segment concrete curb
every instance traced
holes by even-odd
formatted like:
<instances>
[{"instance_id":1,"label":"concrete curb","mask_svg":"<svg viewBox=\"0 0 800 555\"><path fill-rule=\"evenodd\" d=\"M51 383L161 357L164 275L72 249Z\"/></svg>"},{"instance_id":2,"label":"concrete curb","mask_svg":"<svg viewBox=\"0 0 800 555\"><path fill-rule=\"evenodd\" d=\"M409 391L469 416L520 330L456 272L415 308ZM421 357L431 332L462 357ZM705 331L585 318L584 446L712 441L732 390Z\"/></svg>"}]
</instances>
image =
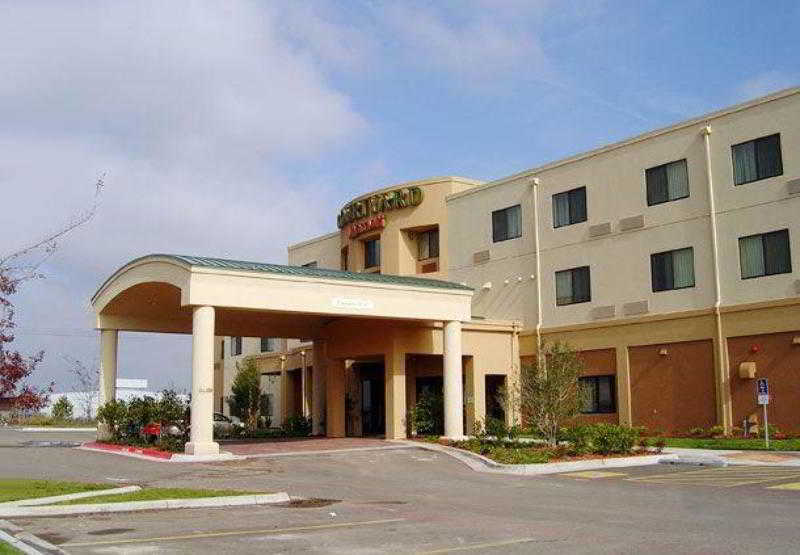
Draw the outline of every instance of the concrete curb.
<instances>
[{"instance_id":1,"label":"concrete curb","mask_svg":"<svg viewBox=\"0 0 800 555\"><path fill-rule=\"evenodd\" d=\"M95 428L88 427L84 428L52 427L24 427L22 428L11 428L16 431L23 432L94 432L98 431Z\"/></svg>"},{"instance_id":2,"label":"concrete curb","mask_svg":"<svg viewBox=\"0 0 800 555\"><path fill-rule=\"evenodd\" d=\"M28 555L57 554L67 554L64 550L34 535L27 532L10 522L4 520L0 520L0 540L4 541L19 550Z\"/></svg>"},{"instance_id":3,"label":"concrete curb","mask_svg":"<svg viewBox=\"0 0 800 555\"><path fill-rule=\"evenodd\" d=\"M101 496L129 493L141 490L140 486L133 485L128 486L103 490L88 491L84 492L39 498L29 499L24 499L10 502L0 503L0 510L5 507L20 506L28 506L45 505L78 499Z\"/></svg>"},{"instance_id":4,"label":"concrete curb","mask_svg":"<svg viewBox=\"0 0 800 555\"><path fill-rule=\"evenodd\" d=\"M179 453L175 453L168 457L147 455L142 449L132 447L128 449L112 449L102 448L91 445L96 442L88 442L74 448L81 450L99 453L117 455L155 462L166 463L212 462L238 460L245 458L228 452L224 452L217 455L191 455Z\"/></svg>"},{"instance_id":5,"label":"concrete curb","mask_svg":"<svg viewBox=\"0 0 800 555\"><path fill-rule=\"evenodd\" d=\"M316 455L339 454L351 452L390 450L407 449L409 445L394 445L390 446L368 447L360 447L324 450L318 450L298 451L279 453L248 454L238 455L238 457L247 459L252 458L268 458L307 455Z\"/></svg>"},{"instance_id":6,"label":"concrete curb","mask_svg":"<svg viewBox=\"0 0 800 555\"><path fill-rule=\"evenodd\" d=\"M285 491L272 494L260 494L204 498L163 500L79 505L18 507L0 507L0 517L19 517L60 516L93 513L128 512L133 511L163 509L207 508L288 503L291 499Z\"/></svg>"},{"instance_id":7,"label":"concrete curb","mask_svg":"<svg viewBox=\"0 0 800 555\"><path fill-rule=\"evenodd\" d=\"M646 455L631 457L623 457L554 463L510 465L501 464L480 455L459 449L436 444L409 441L404 443L412 444L420 448L443 453L455 458L477 472L516 475L528 475L533 476L559 473L607 468L618 468L636 466L654 465L666 460L673 460L673 456L668 454Z\"/></svg>"}]
</instances>

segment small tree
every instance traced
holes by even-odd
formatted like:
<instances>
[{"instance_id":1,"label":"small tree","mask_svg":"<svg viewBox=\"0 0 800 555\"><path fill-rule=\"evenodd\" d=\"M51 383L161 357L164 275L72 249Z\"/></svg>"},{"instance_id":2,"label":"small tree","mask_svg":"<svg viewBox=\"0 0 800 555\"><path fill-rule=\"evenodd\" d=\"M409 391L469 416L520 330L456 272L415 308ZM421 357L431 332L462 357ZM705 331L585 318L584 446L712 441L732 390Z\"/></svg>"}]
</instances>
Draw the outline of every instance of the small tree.
<instances>
[{"instance_id":1,"label":"small tree","mask_svg":"<svg viewBox=\"0 0 800 555\"><path fill-rule=\"evenodd\" d=\"M567 344L558 342L553 344L545 344L542 349L542 356L538 356L534 364L522 368L519 382L514 392L523 414L532 426L543 435L550 445L556 445L559 429L579 414L585 403L586 393L579 380L585 368L576 351Z\"/></svg>"},{"instance_id":2,"label":"small tree","mask_svg":"<svg viewBox=\"0 0 800 555\"><path fill-rule=\"evenodd\" d=\"M125 433L128 421L128 407L124 400L112 400L107 402L98 409L97 416L98 421L107 425L115 440L120 440Z\"/></svg>"},{"instance_id":3,"label":"small tree","mask_svg":"<svg viewBox=\"0 0 800 555\"><path fill-rule=\"evenodd\" d=\"M61 396L54 404L52 408L52 415L53 419L61 421L70 420L73 416L73 403L65 396Z\"/></svg>"},{"instance_id":4,"label":"small tree","mask_svg":"<svg viewBox=\"0 0 800 555\"><path fill-rule=\"evenodd\" d=\"M86 364L79 360L63 355L63 359L69 364L68 372L73 375L75 382L74 384L75 390L78 394L78 402L82 410L83 416L90 420L94 418L94 405L100 386L100 369L96 362L90 364Z\"/></svg>"},{"instance_id":5,"label":"small tree","mask_svg":"<svg viewBox=\"0 0 800 555\"><path fill-rule=\"evenodd\" d=\"M242 364L237 364L237 373L231 386L232 395L227 400L232 414L242 419L249 432L257 430L260 413L260 373L254 360L247 360Z\"/></svg>"}]
</instances>

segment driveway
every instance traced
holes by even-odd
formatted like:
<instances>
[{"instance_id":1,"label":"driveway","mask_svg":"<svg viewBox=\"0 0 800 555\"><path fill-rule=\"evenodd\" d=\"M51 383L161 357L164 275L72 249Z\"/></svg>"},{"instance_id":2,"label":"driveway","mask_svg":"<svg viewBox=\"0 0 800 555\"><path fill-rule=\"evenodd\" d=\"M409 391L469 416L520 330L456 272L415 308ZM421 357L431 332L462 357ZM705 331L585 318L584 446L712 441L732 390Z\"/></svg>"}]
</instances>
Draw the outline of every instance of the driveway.
<instances>
[{"instance_id":1,"label":"driveway","mask_svg":"<svg viewBox=\"0 0 800 555\"><path fill-rule=\"evenodd\" d=\"M413 448L344 452L252 459L211 464L158 463L56 447L6 447L1 450L0 475L101 480L181 487L204 487L286 491L293 495L317 500L287 506L183 510L57 518L19 519L13 522L60 545L71 553L219 552L234 553L271 552L368 553L447 552L524 553L556 550L581 553L688 552L796 552L800 536L800 489L775 487L800 483L800 473L786 474L771 469L751 471L749 475L723 476L710 471L697 476L698 468L660 465L600 473L574 473L540 477L477 474L448 456Z\"/></svg>"}]
</instances>

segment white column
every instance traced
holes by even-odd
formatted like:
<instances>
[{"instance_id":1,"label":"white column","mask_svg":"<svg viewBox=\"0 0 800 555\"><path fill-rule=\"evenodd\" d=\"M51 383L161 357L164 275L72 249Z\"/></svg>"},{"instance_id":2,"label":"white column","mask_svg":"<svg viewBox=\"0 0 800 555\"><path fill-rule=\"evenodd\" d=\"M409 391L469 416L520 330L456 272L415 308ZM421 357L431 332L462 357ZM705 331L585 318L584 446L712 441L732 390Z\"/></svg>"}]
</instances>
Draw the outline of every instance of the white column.
<instances>
[{"instance_id":1,"label":"white column","mask_svg":"<svg viewBox=\"0 0 800 555\"><path fill-rule=\"evenodd\" d=\"M219 445L213 441L213 379L215 316L215 309L210 306L199 306L193 309L192 375L191 424L190 442L186 444L185 450L187 454L200 455L219 454Z\"/></svg>"},{"instance_id":2,"label":"white column","mask_svg":"<svg viewBox=\"0 0 800 555\"><path fill-rule=\"evenodd\" d=\"M443 351L444 393L444 416L445 436L454 439L461 439L464 435L463 422L462 346L461 321L449 321L444 323L444 347Z\"/></svg>"},{"instance_id":3,"label":"white column","mask_svg":"<svg viewBox=\"0 0 800 555\"><path fill-rule=\"evenodd\" d=\"M308 395L309 382L308 379L308 367L306 357L306 351L304 350L300 352L302 362L301 365L301 395L302 411L301 413L303 417L309 417L309 412L310 406Z\"/></svg>"},{"instance_id":4,"label":"white column","mask_svg":"<svg viewBox=\"0 0 800 555\"><path fill-rule=\"evenodd\" d=\"M117 372L118 330L112 329L103 329L101 332L101 363L98 406L115 399ZM98 425L97 435L98 439L110 439L111 435L110 431L105 424Z\"/></svg>"},{"instance_id":5,"label":"white column","mask_svg":"<svg viewBox=\"0 0 800 555\"><path fill-rule=\"evenodd\" d=\"M313 344L313 364L312 387L312 435L324 435L324 423L326 415L326 374L327 372L325 354L325 340L315 340Z\"/></svg>"}]
</instances>

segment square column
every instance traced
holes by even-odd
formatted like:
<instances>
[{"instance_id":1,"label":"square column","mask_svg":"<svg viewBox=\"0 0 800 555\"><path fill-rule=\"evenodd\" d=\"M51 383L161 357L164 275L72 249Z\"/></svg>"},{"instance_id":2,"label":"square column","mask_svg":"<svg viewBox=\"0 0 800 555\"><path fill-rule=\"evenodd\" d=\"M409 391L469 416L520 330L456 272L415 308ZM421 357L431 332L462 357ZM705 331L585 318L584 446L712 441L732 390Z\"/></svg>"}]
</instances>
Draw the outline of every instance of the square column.
<instances>
[{"instance_id":1,"label":"square column","mask_svg":"<svg viewBox=\"0 0 800 555\"><path fill-rule=\"evenodd\" d=\"M100 336L101 344L101 359L99 393L99 406L115 399L116 395L117 364L118 346L118 330L114 329L103 329ZM111 439L112 435L106 424L99 424L97 430L97 439L102 440Z\"/></svg>"},{"instance_id":2,"label":"square column","mask_svg":"<svg viewBox=\"0 0 800 555\"><path fill-rule=\"evenodd\" d=\"M443 359L444 387L444 417L445 437L452 439L460 439L464 437L463 423L462 344L461 321L446 321L443 329L444 337Z\"/></svg>"},{"instance_id":3,"label":"square column","mask_svg":"<svg viewBox=\"0 0 800 555\"><path fill-rule=\"evenodd\" d=\"M281 355L280 360L280 413L280 426L286 426L288 418L292 412L290 408L290 399L292 398L292 394L290 386L289 374L286 368L286 357Z\"/></svg>"},{"instance_id":4,"label":"square column","mask_svg":"<svg viewBox=\"0 0 800 555\"><path fill-rule=\"evenodd\" d=\"M213 441L213 405L214 349L215 313L214 307L208 306L193 307L192 366L191 430L190 435L190 442L185 445L185 453L195 455L210 455L219 453L219 445Z\"/></svg>"},{"instance_id":5,"label":"square column","mask_svg":"<svg viewBox=\"0 0 800 555\"><path fill-rule=\"evenodd\" d=\"M301 412L302 416L308 418L310 415L310 389L309 370L306 358L306 351L300 351L302 363L300 371L301 373L301 404L302 402Z\"/></svg>"},{"instance_id":6,"label":"square column","mask_svg":"<svg viewBox=\"0 0 800 555\"><path fill-rule=\"evenodd\" d=\"M326 379L325 340L314 340L313 346L312 404L312 436L324 435L325 431L326 403Z\"/></svg>"},{"instance_id":7,"label":"square column","mask_svg":"<svg viewBox=\"0 0 800 555\"><path fill-rule=\"evenodd\" d=\"M348 366L346 360L336 360L334 361L328 361L326 382L325 387L327 399L326 404L327 413L326 418L326 437L338 438L346 436L345 392L345 374Z\"/></svg>"},{"instance_id":8,"label":"square column","mask_svg":"<svg viewBox=\"0 0 800 555\"><path fill-rule=\"evenodd\" d=\"M406 399L406 353L394 345L390 353L385 356L385 439L403 439L407 438L406 425L406 414L407 410Z\"/></svg>"}]
</instances>

